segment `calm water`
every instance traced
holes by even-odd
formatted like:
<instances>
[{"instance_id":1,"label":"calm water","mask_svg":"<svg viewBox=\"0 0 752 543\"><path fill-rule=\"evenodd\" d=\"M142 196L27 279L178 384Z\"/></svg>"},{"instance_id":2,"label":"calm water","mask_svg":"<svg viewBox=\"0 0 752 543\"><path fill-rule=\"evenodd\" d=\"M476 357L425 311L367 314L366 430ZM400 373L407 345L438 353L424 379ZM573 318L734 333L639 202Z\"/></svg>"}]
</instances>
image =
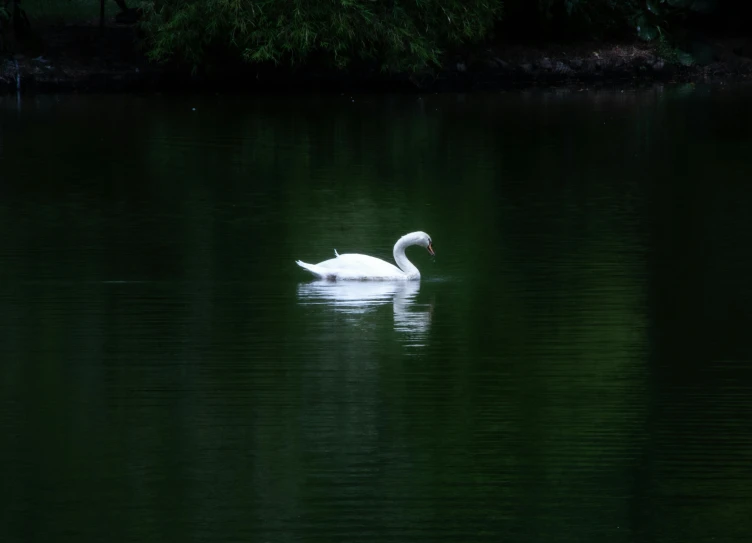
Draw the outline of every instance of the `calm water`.
<instances>
[{"instance_id":1,"label":"calm water","mask_svg":"<svg viewBox=\"0 0 752 543\"><path fill-rule=\"evenodd\" d=\"M211 97L44 97L2 101L0 124L0 539L4 542L500 542L747 542L752 532L752 278L752 91L680 87L664 90L447 96ZM419 284L314 285L294 261L318 262L343 252L361 252L389 259L396 238L415 229L431 234L437 258L414 246L407 253L424 275Z\"/></svg>"}]
</instances>

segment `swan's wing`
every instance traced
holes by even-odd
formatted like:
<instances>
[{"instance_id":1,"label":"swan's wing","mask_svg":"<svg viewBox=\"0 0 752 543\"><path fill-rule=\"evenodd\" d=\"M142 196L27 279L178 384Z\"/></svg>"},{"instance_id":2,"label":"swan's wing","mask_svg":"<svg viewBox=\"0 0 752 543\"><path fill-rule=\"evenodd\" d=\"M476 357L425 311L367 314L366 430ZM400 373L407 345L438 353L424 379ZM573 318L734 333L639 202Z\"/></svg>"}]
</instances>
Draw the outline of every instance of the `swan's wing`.
<instances>
[{"instance_id":1,"label":"swan's wing","mask_svg":"<svg viewBox=\"0 0 752 543\"><path fill-rule=\"evenodd\" d=\"M340 254L338 257L321 262L316 265L317 267L330 270L335 270L343 272L361 273L365 275L381 276L384 275L400 275L405 274L399 268L392 264L380 259L366 255L358 254Z\"/></svg>"}]
</instances>

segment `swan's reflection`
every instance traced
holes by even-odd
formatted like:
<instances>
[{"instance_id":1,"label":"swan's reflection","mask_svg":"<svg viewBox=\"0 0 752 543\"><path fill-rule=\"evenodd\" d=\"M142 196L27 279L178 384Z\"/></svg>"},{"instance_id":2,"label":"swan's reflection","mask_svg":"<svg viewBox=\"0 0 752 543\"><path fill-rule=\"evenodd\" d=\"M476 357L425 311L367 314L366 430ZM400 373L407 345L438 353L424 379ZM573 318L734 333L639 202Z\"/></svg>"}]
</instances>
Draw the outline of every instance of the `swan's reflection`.
<instances>
[{"instance_id":1,"label":"swan's reflection","mask_svg":"<svg viewBox=\"0 0 752 543\"><path fill-rule=\"evenodd\" d=\"M378 307L392 302L394 317L394 330L409 337L408 346L422 346L431 324L432 308L431 304L416 304L416 298L420 288L420 281L371 282L367 281L344 281L338 282L317 281L298 285L298 299L302 305L326 305L339 312L355 317L374 311Z\"/></svg>"}]
</instances>

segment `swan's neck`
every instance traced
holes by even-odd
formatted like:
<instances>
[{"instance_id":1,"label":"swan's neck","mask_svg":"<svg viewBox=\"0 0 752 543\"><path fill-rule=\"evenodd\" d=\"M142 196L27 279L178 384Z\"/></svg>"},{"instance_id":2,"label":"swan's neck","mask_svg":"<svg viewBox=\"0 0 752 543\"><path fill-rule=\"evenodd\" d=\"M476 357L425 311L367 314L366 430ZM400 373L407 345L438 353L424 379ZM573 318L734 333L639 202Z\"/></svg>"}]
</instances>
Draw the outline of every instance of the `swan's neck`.
<instances>
[{"instance_id":1,"label":"swan's neck","mask_svg":"<svg viewBox=\"0 0 752 543\"><path fill-rule=\"evenodd\" d=\"M398 267L409 277L413 277L420 278L420 273L416 266L413 265L406 256L405 251L408 246L412 244L404 235L396 243L393 250L393 257Z\"/></svg>"}]
</instances>

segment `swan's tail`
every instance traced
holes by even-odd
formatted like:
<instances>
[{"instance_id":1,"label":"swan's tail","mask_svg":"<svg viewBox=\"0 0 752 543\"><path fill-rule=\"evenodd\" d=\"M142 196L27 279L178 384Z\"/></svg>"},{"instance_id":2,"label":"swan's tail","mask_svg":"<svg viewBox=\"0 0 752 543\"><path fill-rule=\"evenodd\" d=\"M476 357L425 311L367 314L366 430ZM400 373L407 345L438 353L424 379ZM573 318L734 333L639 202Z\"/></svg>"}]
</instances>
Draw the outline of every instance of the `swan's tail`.
<instances>
[{"instance_id":1,"label":"swan's tail","mask_svg":"<svg viewBox=\"0 0 752 543\"><path fill-rule=\"evenodd\" d=\"M321 278L325 278L329 275L331 275L331 272L328 272L318 266L311 264L306 263L299 260L295 261L300 267Z\"/></svg>"}]
</instances>

